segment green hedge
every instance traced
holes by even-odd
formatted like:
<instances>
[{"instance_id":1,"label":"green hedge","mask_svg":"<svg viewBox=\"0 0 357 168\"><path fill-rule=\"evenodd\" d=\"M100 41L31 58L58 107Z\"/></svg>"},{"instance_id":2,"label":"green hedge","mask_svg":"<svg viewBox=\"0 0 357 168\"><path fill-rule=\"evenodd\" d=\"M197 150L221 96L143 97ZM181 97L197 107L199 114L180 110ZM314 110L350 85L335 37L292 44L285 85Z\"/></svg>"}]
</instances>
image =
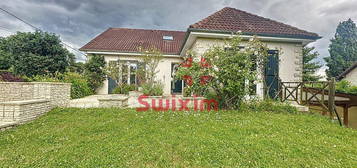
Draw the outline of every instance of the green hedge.
<instances>
[{"instance_id":1,"label":"green hedge","mask_svg":"<svg viewBox=\"0 0 357 168\"><path fill-rule=\"evenodd\" d=\"M122 84L113 89L113 94L129 94L129 91L133 91L136 90L136 86L134 85Z\"/></svg>"},{"instance_id":2,"label":"green hedge","mask_svg":"<svg viewBox=\"0 0 357 168\"><path fill-rule=\"evenodd\" d=\"M349 81L344 80L340 80L342 81L337 82L335 86L337 92L339 92L349 94L353 94L357 95L357 86L352 85ZM321 88L320 89L322 88L322 84L315 84L312 86L311 84L306 86L317 88Z\"/></svg>"},{"instance_id":3,"label":"green hedge","mask_svg":"<svg viewBox=\"0 0 357 168\"><path fill-rule=\"evenodd\" d=\"M63 75L63 82L71 83L72 84L71 89L71 97L72 99L79 98L87 96L94 94L91 88L90 87L88 80L83 76L77 73L67 73Z\"/></svg>"},{"instance_id":4,"label":"green hedge","mask_svg":"<svg viewBox=\"0 0 357 168\"><path fill-rule=\"evenodd\" d=\"M350 82L343 80L341 81L336 83L336 91L349 94L356 94L357 96L357 86L353 86Z\"/></svg>"},{"instance_id":5,"label":"green hedge","mask_svg":"<svg viewBox=\"0 0 357 168\"><path fill-rule=\"evenodd\" d=\"M59 82L70 83L72 84L71 89L71 98L74 99L80 98L94 94L94 93L90 87L89 84L89 82L86 77L80 74L71 72L66 72L68 73L61 74L57 74L54 76L44 75L38 76L40 75L35 76L31 79L32 81L43 82Z\"/></svg>"}]
</instances>

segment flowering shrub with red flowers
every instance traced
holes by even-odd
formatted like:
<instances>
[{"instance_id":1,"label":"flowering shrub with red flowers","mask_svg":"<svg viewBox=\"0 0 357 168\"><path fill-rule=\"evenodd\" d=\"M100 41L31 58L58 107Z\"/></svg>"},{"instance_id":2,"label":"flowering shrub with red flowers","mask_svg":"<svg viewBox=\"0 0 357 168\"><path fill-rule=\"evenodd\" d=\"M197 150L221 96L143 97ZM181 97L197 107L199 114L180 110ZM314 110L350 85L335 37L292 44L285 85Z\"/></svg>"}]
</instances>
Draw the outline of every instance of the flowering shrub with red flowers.
<instances>
[{"instance_id":1,"label":"flowering shrub with red flowers","mask_svg":"<svg viewBox=\"0 0 357 168\"><path fill-rule=\"evenodd\" d=\"M268 54L268 48L254 37L248 41L244 41L237 35L225 41L224 45L211 47L202 55L198 56L191 51L188 55L186 59L181 65L176 75L176 79L181 79L185 81L186 86L184 92L185 94L189 93L193 95L203 96L208 99L212 99L217 100L219 104L219 108L228 109L238 109L246 96L253 92L256 81L258 81L258 76L263 73L263 67L266 61Z\"/></svg>"}]
</instances>

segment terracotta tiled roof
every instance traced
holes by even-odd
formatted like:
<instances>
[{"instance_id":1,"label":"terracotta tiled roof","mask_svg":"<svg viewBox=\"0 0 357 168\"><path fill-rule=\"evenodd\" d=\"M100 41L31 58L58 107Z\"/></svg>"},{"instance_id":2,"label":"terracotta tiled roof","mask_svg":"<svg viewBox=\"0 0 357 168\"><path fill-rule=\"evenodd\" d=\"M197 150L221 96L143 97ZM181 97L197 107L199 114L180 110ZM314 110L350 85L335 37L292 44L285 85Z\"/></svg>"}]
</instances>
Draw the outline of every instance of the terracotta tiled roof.
<instances>
[{"instance_id":1,"label":"terracotta tiled roof","mask_svg":"<svg viewBox=\"0 0 357 168\"><path fill-rule=\"evenodd\" d=\"M158 48L160 50L165 54L177 54L180 52L180 48L184 42L186 32L178 31L154 30L120 28L119 28L110 28L96 37L80 49L83 51L106 51L129 52L137 52L140 46L145 48L152 47ZM204 19L190 26L188 31L209 31L232 32L242 31L242 33L249 34L253 34L271 36L279 36L297 38L317 39L320 38L316 33L312 33L275 21L242 11L237 9L226 7ZM173 36L173 40L163 40L163 36L167 36Z\"/></svg>"},{"instance_id":2,"label":"terracotta tiled roof","mask_svg":"<svg viewBox=\"0 0 357 168\"><path fill-rule=\"evenodd\" d=\"M243 33L263 35L272 35L293 37L300 38L318 39L320 37L315 33L313 33L306 31L275 21L262 17L252 14L233 8L226 7L202 20L190 26L191 29L196 29L211 30L222 31L235 32L240 31Z\"/></svg>"},{"instance_id":3,"label":"terracotta tiled roof","mask_svg":"<svg viewBox=\"0 0 357 168\"><path fill-rule=\"evenodd\" d=\"M160 50L165 54L178 54L183 41L185 36L185 32L179 31L154 30L137 29L118 28L110 28L99 35L92 40L81 48L80 50L85 51L107 51L130 52L138 52L138 48L141 47L145 48L154 47ZM163 36L173 36L173 40L163 40Z\"/></svg>"}]
</instances>

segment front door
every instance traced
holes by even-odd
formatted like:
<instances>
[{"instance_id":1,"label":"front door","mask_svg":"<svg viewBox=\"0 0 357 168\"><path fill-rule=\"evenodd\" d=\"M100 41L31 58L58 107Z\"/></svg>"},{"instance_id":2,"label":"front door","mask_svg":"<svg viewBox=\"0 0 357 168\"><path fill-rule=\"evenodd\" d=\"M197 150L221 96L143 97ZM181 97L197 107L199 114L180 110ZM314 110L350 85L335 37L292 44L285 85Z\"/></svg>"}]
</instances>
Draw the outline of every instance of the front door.
<instances>
[{"instance_id":1,"label":"front door","mask_svg":"<svg viewBox=\"0 0 357 168\"><path fill-rule=\"evenodd\" d=\"M176 71L178 70L179 64L177 63L172 63L171 68L171 79L172 77L171 84L171 92L174 94L180 94L182 93L183 85L183 81L181 80L176 80L174 79Z\"/></svg>"},{"instance_id":2,"label":"front door","mask_svg":"<svg viewBox=\"0 0 357 168\"><path fill-rule=\"evenodd\" d=\"M279 63L278 50L269 50L268 53L268 58L267 62L265 66L265 89L266 87L265 92L266 96L269 96L269 98L273 98L277 97L278 91L279 70Z\"/></svg>"}]
</instances>

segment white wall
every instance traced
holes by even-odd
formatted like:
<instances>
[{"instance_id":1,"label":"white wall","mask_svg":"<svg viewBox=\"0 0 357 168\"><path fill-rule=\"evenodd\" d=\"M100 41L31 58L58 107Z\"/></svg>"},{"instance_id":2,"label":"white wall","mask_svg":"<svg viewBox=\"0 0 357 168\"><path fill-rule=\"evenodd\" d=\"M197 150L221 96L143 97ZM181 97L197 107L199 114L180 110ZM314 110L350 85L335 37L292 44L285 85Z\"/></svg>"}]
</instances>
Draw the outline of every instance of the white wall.
<instances>
[{"instance_id":1,"label":"white wall","mask_svg":"<svg viewBox=\"0 0 357 168\"><path fill-rule=\"evenodd\" d=\"M280 61L279 66L279 77L284 81L302 81L302 43L274 42L265 42L269 49L280 50L279 57ZM157 77L159 81L163 82L164 86L164 94L167 95L171 94L171 63L179 63L183 61L183 58L165 57L160 63L158 67L159 71ZM199 56L203 54L206 50L215 45L222 46L224 45L224 41L219 39L205 38L197 38L193 44L190 49L194 52ZM140 60L138 56L106 55L102 55L105 57L105 61L108 62L112 60L116 60L120 57L121 60ZM105 80L103 86L97 90L97 94L108 94L108 80ZM263 84L259 82L257 89L257 94L262 97L263 94Z\"/></svg>"},{"instance_id":2,"label":"white wall","mask_svg":"<svg viewBox=\"0 0 357 168\"><path fill-rule=\"evenodd\" d=\"M347 74L345 78L342 79L349 81L350 82L351 82L352 85L357 86L357 68L354 68L351 72Z\"/></svg>"},{"instance_id":3,"label":"white wall","mask_svg":"<svg viewBox=\"0 0 357 168\"><path fill-rule=\"evenodd\" d=\"M157 75L157 80L162 82L164 85L163 92L164 90L164 95L170 95L171 93L171 64L174 63L178 63L182 62L183 58L165 57L166 58L162 59L158 66L158 71L159 71ZM109 55L103 55L105 59L106 62L118 60L120 58L121 61L129 60L132 61L140 61L140 57L136 56ZM103 86L101 87L97 90L97 94L108 94L108 80L105 80Z\"/></svg>"},{"instance_id":4,"label":"white wall","mask_svg":"<svg viewBox=\"0 0 357 168\"><path fill-rule=\"evenodd\" d=\"M291 81L302 81L302 43L274 42L264 42L269 49L275 50L279 50L279 76L284 82ZM197 38L190 49L199 56L203 54L208 49L213 46L224 46L224 40L208 38ZM257 84L257 92L258 96L262 96L264 92L262 83Z\"/></svg>"}]
</instances>

